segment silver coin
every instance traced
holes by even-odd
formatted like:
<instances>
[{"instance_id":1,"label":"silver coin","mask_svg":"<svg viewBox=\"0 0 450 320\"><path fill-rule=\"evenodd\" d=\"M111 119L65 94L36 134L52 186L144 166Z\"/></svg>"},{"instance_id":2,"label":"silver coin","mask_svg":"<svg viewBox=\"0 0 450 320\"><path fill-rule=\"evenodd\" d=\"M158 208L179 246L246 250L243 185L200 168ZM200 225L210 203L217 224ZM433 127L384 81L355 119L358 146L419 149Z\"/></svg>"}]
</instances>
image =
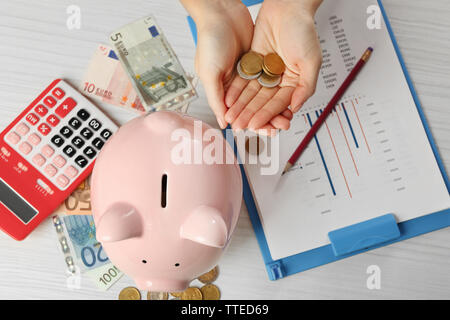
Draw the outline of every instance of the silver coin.
<instances>
[{"instance_id":1,"label":"silver coin","mask_svg":"<svg viewBox=\"0 0 450 320\"><path fill-rule=\"evenodd\" d=\"M247 80L252 80L258 78L261 74L263 72L260 72L254 75L250 76L246 74L243 72L240 63L240 59L239 62L237 64L237 71L240 77Z\"/></svg>"},{"instance_id":2,"label":"silver coin","mask_svg":"<svg viewBox=\"0 0 450 320\"><path fill-rule=\"evenodd\" d=\"M258 78L258 82L264 87L271 88L275 87L279 85L281 81L281 76L273 77L269 77L272 78L272 81L268 81L263 75Z\"/></svg>"}]
</instances>

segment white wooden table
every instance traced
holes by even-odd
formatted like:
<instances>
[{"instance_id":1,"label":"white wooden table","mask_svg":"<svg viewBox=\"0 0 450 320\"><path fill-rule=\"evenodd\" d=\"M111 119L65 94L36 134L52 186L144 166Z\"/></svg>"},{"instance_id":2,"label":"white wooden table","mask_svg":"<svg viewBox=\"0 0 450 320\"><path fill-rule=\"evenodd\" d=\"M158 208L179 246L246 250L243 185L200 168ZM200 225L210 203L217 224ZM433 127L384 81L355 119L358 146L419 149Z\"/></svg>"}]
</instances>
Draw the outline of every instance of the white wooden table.
<instances>
[{"instance_id":1,"label":"white wooden table","mask_svg":"<svg viewBox=\"0 0 450 320\"><path fill-rule=\"evenodd\" d=\"M16 0L0 2L0 127L1 131L52 80L60 77L77 86L98 43L107 43L111 31L148 13L154 14L186 69L192 72L195 49L185 18L186 13L177 1L147 0L108 1L104 0ZM221 288L223 299L302 299L323 298L327 299L348 298L378 299L383 298L450 298L450 228L441 230L304 272L275 282L270 282L244 205L231 245L220 263L221 272L216 284ZM446 0L423 1L419 0L384 0L386 9L446 167L450 170L450 32L450 3ZM60 253L52 223L49 218L23 242L17 242L0 232L0 299L115 299L122 288L133 283L130 278L124 277L107 292L99 291L84 277L79 290L69 290L66 286L65 264ZM199 87L200 98L191 105L190 113L216 126L215 120L207 104L203 88ZM81 7L81 30L70 30L66 26L66 8L71 4ZM367 269L372 264L381 268L381 290L369 290L366 285ZM135 115L112 106L101 105L119 124L131 119Z\"/></svg>"}]
</instances>

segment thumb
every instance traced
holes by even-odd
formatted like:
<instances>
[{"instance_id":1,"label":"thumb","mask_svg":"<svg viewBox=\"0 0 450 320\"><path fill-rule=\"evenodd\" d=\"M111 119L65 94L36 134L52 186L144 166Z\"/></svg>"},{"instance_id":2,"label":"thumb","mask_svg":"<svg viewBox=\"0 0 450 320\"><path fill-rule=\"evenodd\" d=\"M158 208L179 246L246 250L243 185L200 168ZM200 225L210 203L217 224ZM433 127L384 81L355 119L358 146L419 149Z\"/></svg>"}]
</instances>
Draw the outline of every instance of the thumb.
<instances>
[{"instance_id":1,"label":"thumb","mask_svg":"<svg viewBox=\"0 0 450 320\"><path fill-rule=\"evenodd\" d=\"M225 114L227 110L224 100L224 90L223 81L219 74L210 76L202 77L203 86L204 86L207 97L208 102L216 117L219 125L221 129L225 129L228 124L225 120Z\"/></svg>"},{"instance_id":2,"label":"thumb","mask_svg":"<svg viewBox=\"0 0 450 320\"><path fill-rule=\"evenodd\" d=\"M300 75L299 82L292 95L291 102L291 108L294 113L298 112L305 102L315 93L316 87L319 72L320 64L318 69L303 70L306 71Z\"/></svg>"}]
</instances>

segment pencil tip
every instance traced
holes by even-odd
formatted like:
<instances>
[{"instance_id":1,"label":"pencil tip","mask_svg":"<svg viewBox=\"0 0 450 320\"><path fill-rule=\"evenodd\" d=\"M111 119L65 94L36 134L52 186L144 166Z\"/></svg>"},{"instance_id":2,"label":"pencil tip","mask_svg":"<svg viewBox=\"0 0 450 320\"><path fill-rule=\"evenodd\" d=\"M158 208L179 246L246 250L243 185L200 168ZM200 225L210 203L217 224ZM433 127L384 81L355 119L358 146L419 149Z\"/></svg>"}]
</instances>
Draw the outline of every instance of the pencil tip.
<instances>
[{"instance_id":1,"label":"pencil tip","mask_svg":"<svg viewBox=\"0 0 450 320\"><path fill-rule=\"evenodd\" d=\"M373 48L371 47L368 48L369 51L373 52Z\"/></svg>"}]
</instances>

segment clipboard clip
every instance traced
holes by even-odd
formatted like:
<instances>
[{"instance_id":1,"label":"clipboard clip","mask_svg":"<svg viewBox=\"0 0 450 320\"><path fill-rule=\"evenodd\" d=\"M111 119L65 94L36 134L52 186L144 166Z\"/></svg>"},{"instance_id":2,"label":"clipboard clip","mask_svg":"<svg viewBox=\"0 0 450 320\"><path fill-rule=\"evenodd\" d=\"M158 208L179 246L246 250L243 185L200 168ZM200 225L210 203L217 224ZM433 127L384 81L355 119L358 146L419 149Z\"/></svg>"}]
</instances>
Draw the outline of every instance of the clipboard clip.
<instances>
[{"instance_id":1,"label":"clipboard clip","mask_svg":"<svg viewBox=\"0 0 450 320\"><path fill-rule=\"evenodd\" d=\"M359 223L329 232L328 235L334 253L337 257L355 252L360 250L369 248L400 237L400 231L396 220L394 214L386 214L360 223Z\"/></svg>"}]
</instances>

